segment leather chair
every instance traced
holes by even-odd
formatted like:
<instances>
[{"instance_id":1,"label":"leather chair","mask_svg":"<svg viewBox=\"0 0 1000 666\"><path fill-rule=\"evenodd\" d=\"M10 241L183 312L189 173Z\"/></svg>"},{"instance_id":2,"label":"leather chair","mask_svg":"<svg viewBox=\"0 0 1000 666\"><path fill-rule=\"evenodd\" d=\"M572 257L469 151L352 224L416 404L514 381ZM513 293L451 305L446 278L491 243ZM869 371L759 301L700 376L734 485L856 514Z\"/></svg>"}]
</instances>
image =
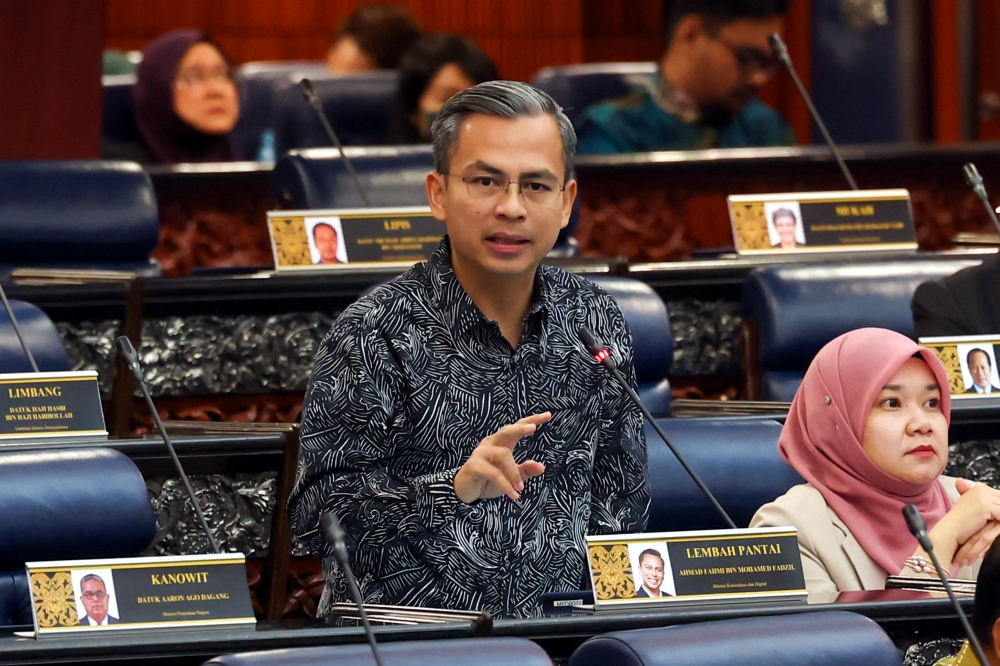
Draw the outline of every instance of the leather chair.
<instances>
[{"instance_id":1,"label":"leather chair","mask_svg":"<svg viewBox=\"0 0 1000 666\"><path fill-rule=\"evenodd\" d=\"M814 356L825 344L844 333L861 327L882 327L907 335L913 335L913 322L910 304L915 288L923 282L946 276L978 262L969 261L912 259L884 262L773 266L754 270L743 284L742 307L747 323L746 365L749 376L748 395L753 399L790 401Z\"/></svg>"},{"instance_id":2,"label":"leather chair","mask_svg":"<svg viewBox=\"0 0 1000 666\"><path fill-rule=\"evenodd\" d=\"M615 301L622 311L633 339L634 364L638 386L638 392L643 403L656 418L669 416L671 394L668 376L672 365L674 345L669 318L665 305L657 293L645 283L632 279L616 277L598 277L591 280L604 289Z\"/></svg>"},{"instance_id":3,"label":"leather chair","mask_svg":"<svg viewBox=\"0 0 1000 666\"><path fill-rule=\"evenodd\" d=\"M292 150L276 163L272 179L272 196L280 208L300 210L332 208L356 208L365 206L336 148ZM347 148L346 153L357 173L363 188L374 207L427 206L425 183L427 174L435 169L430 145L415 146Z\"/></svg>"},{"instance_id":4,"label":"leather chair","mask_svg":"<svg viewBox=\"0 0 1000 666\"><path fill-rule=\"evenodd\" d=\"M474 664L478 666L551 666L551 662L543 649L531 641L520 638L476 638L448 640L391 642L378 644L385 666L442 666ZM374 663L370 646L366 644L300 648L225 655L211 659L203 666L368 666Z\"/></svg>"},{"instance_id":5,"label":"leather chair","mask_svg":"<svg viewBox=\"0 0 1000 666\"><path fill-rule=\"evenodd\" d=\"M790 488L805 481L779 456L777 445L782 426L773 420L760 418L675 418L657 420L670 440L711 491L738 527L746 527L759 507L783 494ZM651 498L647 532L658 532L726 528L725 523L650 425L645 425Z\"/></svg>"},{"instance_id":6,"label":"leather chair","mask_svg":"<svg viewBox=\"0 0 1000 666\"><path fill-rule=\"evenodd\" d=\"M25 343L30 350L40 371L65 371L70 369L71 365L63 342L56 328L44 312L32 304L12 299L10 303ZM0 306L0 373L25 373L32 372L30 361L24 352L6 310Z\"/></svg>"},{"instance_id":7,"label":"leather chair","mask_svg":"<svg viewBox=\"0 0 1000 666\"><path fill-rule=\"evenodd\" d=\"M128 557L140 555L150 544L155 534L156 523L145 482L132 461L119 451L103 448L38 450L0 453L0 535L0 625L28 625L32 620L24 562Z\"/></svg>"},{"instance_id":8,"label":"leather chair","mask_svg":"<svg viewBox=\"0 0 1000 666\"><path fill-rule=\"evenodd\" d=\"M250 62L236 68L235 76L240 96L240 117L231 134L234 151L241 158L251 160L257 159L265 131L273 131L275 99L278 91L298 83L302 78L323 79L331 77L323 61L296 61Z\"/></svg>"},{"instance_id":9,"label":"leather chair","mask_svg":"<svg viewBox=\"0 0 1000 666\"><path fill-rule=\"evenodd\" d=\"M636 85L654 86L657 72L657 62L623 62L618 63L598 63L545 68L536 73L532 80L532 84L551 95L562 107L574 125L578 124L587 108L601 102L627 96Z\"/></svg>"},{"instance_id":10,"label":"leather chair","mask_svg":"<svg viewBox=\"0 0 1000 666\"><path fill-rule=\"evenodd\" d=\"M858 614L842 611L819 611L790 615L734 619L660 628L613 632L590 639L578 648L569 661L569 666L718 666L737 664L748 666L840 666L846 664L876 664L888 666L902 666L902 658L894 643L874 621Z\"/></svg>"},{"instance_id":11,"label":"leather chair","mask_svg":"<svg viewBox=\"0 0 1000 666\"><path fill-rule=\"evenodd\" d=\"M139 141L139 134L135 122L131 102L131 93L136 80L136 75L112 75L102 77L102 97L103 101L102 118L102 138L105 142L115 144L124 144Z\"/></svg>"},{"instance_id":12,"label":"leather chair","mask_svg":"<svg viewBox=\"0 0 1000 666\"><path fill-rule=\"evenodd\" d=\"M313 87L333 128L344 145L372 146L390 144L397 89L397 75L393 70L355 76L335 77L313 80ZM276 150L278 155L295 148L328 147L331 143L313 107L307 102L296 84L291 82L275 92L274 111L274 125Z\"/></svg>"},{"instance_id":13,"label":"leather chair","mask_svg":"<svg viewBox=\"0 0 1000 666\"><path fill-rule=\"evenodd\" d=\"M134 271L149 275L159 274L159 266L149 258L158 243L159 233L158 213L152 183L147 173L135 163L106 161L12 161L0 163L0 279L13 268L26 267L97 268Z\"/></svg>"}]
</instances>

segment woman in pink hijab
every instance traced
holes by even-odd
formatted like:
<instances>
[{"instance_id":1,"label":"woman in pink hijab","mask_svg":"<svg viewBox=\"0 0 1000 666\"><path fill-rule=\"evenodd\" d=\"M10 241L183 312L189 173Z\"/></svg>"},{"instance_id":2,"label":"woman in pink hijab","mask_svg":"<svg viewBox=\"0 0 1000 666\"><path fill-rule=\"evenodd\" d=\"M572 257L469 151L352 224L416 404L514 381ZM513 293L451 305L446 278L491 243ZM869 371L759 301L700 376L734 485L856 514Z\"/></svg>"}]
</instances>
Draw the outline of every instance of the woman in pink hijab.
<instances>
[{"instance_id":1,"label":"woman in pink hijab","mask_svg":"<svg viewBox=\"0 0 1000 666\"><path fill-rule=\"evenodd\" d=\"M867 328L846 333L827 344L814 358L794 399L778 444L781 455L808 483L791 488L785 495L759 509L750 526L796 526L810 601L832 601L838 591L883 589L887 575L935 575L929 559L908 531L901 512L906 503L914 503L926 518L935 553L951 578L975 578L981 558L1000 532L1000 492L982 484L941 475L948 463L948 429L951 405L946 371L933 352L890 330Z\"/></svg>"}]
</instances>

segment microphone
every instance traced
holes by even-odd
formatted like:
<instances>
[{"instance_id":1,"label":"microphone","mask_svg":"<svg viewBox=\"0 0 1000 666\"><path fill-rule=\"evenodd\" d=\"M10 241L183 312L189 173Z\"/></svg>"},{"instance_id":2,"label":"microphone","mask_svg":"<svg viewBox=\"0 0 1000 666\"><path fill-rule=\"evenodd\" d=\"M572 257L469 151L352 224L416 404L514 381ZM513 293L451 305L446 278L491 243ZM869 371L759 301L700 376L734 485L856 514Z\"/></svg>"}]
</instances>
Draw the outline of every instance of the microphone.
<instances>
[{"instance_id":1,"label":"microphone","mask_svg":"<svg viewBox=\"0 0 1000 666\"><path fill-rule=\"evenodd\" d=\"M799 78L793 64L786 44L778 33L773 33L768 39L776 57L787 70L808 108L813 119L819 128L826 142L852 190L859 190L858 186L841 155L828 130L813 103L812 99Z\"/></svg>"},{"instance_id":2,"label":"microphone","mask_svg":"<svg viewBox=\"0 0 1000 666\"><path fill-rule=\"evenodd\" d=\"M339 151L345 167L366 207L371 207L371 204L350 159L346 156L344 148L339 138L336 134L326 115L321 102L315 93L311 80L304 78L299 81L299 87L306 100L315 110L330 140Z\"/></svg>"},{"instance_id":3,"label":"microphone","mask_svg":"<svg viewBox=\"0 0 1000 666\"><path fill-rule=\"evenodd\" d=\"M962 609L946 576L942 573L942 569L933 550L933 545L929 537L926 524L917 507L912 504L906 504L903 509L903 515L909 530L918 541L920 545L931 559L936 573L947 591L950 600L960 620L966 634L980 664L989 664L982 647L974 633L965 614Z\"/></svg>"},{"instance_id":4,"label":"microphone","mask_svg":"<svg viewBox=\"0 0 1000 666\"><path fill-rule=\"evenodd\" d=\"M32 353L26 343L21 332L17 319L1 285L0 286L0 298L11 322L13 329L22 349L27 357L34 373L40 372Z\"/></svg>"},{"instance_id":5,"label":"microphone","mask_svg":"<svg viewBox=\"0 0 1000 666\"><path fill-rule=\"evenodd\" d=\"M323 537L333 548L334 555L338 564L343 571L352 599L358 607L364 630L370 644L377 666L383 666L376 640L370 625L356 580L349 564L349 559L345 541L345 533L335 513L330 511L321 516L320 527Z\"/></svg>"},{"instance_id":6,"label":"microphone","mask_svg":"<svg viewBox=\"0 0 1000 666\"><path fill-rule=\"evenodd\" d=\"M172 442L153 402L144 379L137 354L130 340L125 336L120 336L116 342L123 359L135 378L138 385L152 414L154 421L163 440L188 496L192 503L200 524L207 537L213 553L217 554L221 552L215 537L206 520L197 497L177 455Z\"/></svg>"},{"instance_id":7,"label":"microphone","mask_svg":"<svg viewBox=\"0 0 1000 666\"><path fill-rule=\"evenodd\" d=\"M655 419L641 401L638 395L632 388L621 373L611 356L610 351L590 329L584 326L579 329L578 335L585 348L597 362L604 366L616 381L624 390L634 404L638 406L645 418L658 434L687 473L730 528L737 529L736 525L712 493L671 442Z\"/></svg>"},{"instance_id":8,"label":"microphone","mask_svg":"<svg viewBox=\"0 0 1000 666\"><path fill-rule=\"evenodd\" d=\"M1000 234L1000 221L995 210L989 200L982 176L979 173L974 163L970 162L963 165L963 169L967 184L969 185L982 202L987 211L990 218Z\"/></svg>"}]
</instances>

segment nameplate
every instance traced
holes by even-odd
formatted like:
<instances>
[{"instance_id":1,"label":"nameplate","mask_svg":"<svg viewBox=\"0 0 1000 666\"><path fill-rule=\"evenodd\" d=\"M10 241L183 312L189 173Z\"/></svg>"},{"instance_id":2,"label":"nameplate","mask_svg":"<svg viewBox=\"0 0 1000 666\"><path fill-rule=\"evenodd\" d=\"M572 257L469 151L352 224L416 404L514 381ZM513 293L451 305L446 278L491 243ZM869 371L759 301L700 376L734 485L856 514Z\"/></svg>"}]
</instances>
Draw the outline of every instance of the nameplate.
<instances>
[{"instance_id":1,"label":"nameplate","mask_svg":"<svg viewBox=\"0 0 1000 666\"><path fill-rule=\"evenodd\" d=\"M728 196L728 202L735 248L739 254L802 253L857 251L915 250L917 245L909 194L905 189L769 194Z\"/></svg>"},{"instance_id":2,"label":"nameplate","mask_svg":"<svg viewBox=\"0 0 1000 666\"><path fill-rule=\"evenodd\" d=\"M102 408L97 372L93 371L55 372L0 374L0 443L18 439L84 436L91 437L107 435Z\"/></svg>"},{"instance_id":3,"label":"nameplate","mask_svg":"<svg viewBox=\"0 0 1000 666\"><path fill-rule=\"evenodd\" d=\"M595 596L595 611L651 605L671 606L733 604L767 600L803 601L807 596L795 528L790 527L719 530L587 537L589 568Z\"/></svg>"},{"instance_id":4,"label":"nameplate","mask_svg":"<svg viewBox=\"0 0 1000 666\"><path fill-rule=\"evenodd\" d=\"M933 351L944 365L949 381L948 389L953 399L1000 398L1000 376L997 369L997 361L1000 356L1000 334L982 336L928 337L919 339L919 344Z\"/></svg>"},{"instance_id":5,"label":"nameplate","mask_svg":"<svg viewBox=\"0 0 1000 666\"><path fill-rule=\"evenodd\" d=\"M243 554L219 554L76 561L26 563L29 580L35 632L37 637L69 633L108 630L135 630L253 624L255 620L246 577L245 560Z\"/></svg>"},{"instance_id":6,"label":"nameplate","mask_svg":"<svg viewBox=\"0 0 1000 666\"><path fill-rule=\"evenodd\" d=\"M432 216L429 207L292 211L274 211L267 213L276 271L307 270L335 270L358 265L393 263L411 264L427 259L439 243L445 232L444 224Z\"/></svg>"}]
</instances>

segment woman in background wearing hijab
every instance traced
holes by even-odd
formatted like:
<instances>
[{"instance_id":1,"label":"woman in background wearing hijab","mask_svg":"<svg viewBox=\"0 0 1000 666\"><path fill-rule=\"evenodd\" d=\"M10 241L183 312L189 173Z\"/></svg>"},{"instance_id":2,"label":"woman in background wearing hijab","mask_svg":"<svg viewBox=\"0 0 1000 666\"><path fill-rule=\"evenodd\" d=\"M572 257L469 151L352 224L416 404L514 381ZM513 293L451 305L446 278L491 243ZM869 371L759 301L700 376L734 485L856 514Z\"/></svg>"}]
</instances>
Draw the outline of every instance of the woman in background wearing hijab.
<instances>
[{"instance_id":1,"label":"woman in background wearing hijab","mask_svg":"<svg viewBox=\"0 0 1000 666\"><path fill-rule=\"evenodd\" d=\"M177 30L162 35L147 46L137 73L137 81L132 91L132 106L141 144L122 150L105 150L106 156L125 157L147 164L166 163L231 161L235 159L229 136L239 116L239 99L229 63L218 47L203 33L193 30Z\"/></svg>"},{"instance_id":2,"label":"woman in background wearing hijab","mask_svg":"<svg viewBox=\"0 0 1000 666\"><path fill-rule=\"evenodd\" d=\"M399 64L399 90L397 98L396 142L401 144L430 143L430 124L444 104L452 95L487 81L497 80L499 76L496 65L475 43L466 38L450 34L423 35L405 54Z\"/></svg>"},{"instance_id":3,"label":"woman in background wearing hijab","mask_svg":"<svg viewBox=\"0 0 1000 666\"><path fill-rule=\"evenodd\" d=\"M833 601L839 591L883 589L887 575L934 575L933 566L906 526L901 510L908 502L917 505L926 520L936 555L950 577L975 578L981 558L1000 532L1000 492L983 484L941 475L949 461L947 437L951 409L946 371L935 354L896 332L868 327L845 334L826 345L813 360L795 397L778 443L781 455L808 483L793 487L786 494L758 510L751 527L795 525L810 602Z\"/></svg>"}]
</instances>

